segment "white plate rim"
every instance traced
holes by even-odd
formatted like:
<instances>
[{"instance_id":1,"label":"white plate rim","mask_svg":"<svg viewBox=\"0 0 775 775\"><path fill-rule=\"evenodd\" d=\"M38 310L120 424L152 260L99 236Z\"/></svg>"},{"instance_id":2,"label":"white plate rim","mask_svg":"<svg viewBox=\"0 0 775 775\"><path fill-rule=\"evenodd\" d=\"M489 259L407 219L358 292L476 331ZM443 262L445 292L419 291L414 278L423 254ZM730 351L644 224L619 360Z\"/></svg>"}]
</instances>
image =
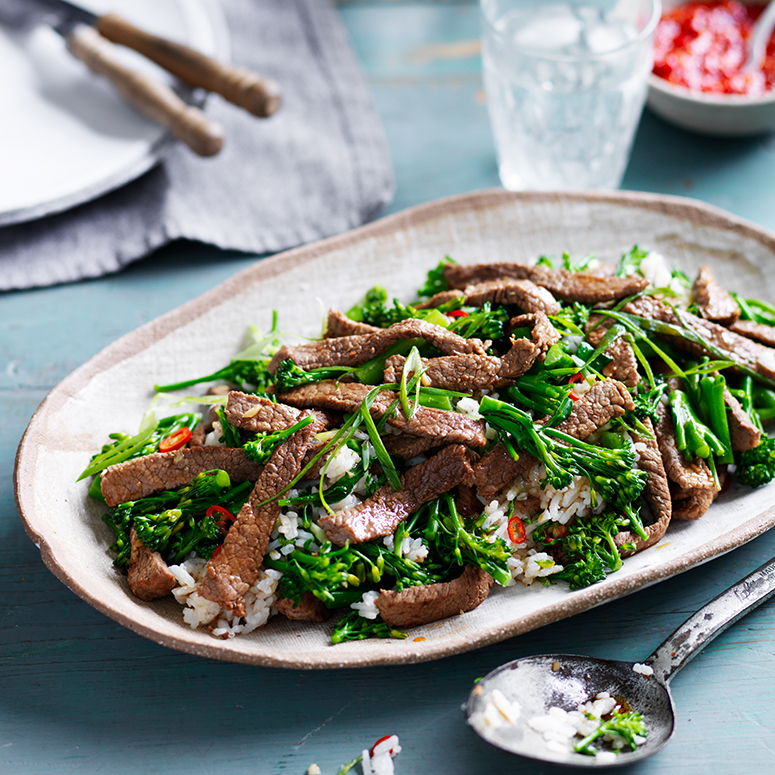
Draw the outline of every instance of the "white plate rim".
<instances>
[{"instance_id":1,"label":"white plate rim","mask_svg":"<svg viewBox=\"0 0 775 775\"><path fill-rule=\"evenodd\" d=\"M0 227L22 224L67 211L114 191L137 179L161 162L177 142L170 131L166 131L147 147L144 152L121 170L91 185L65 195L53 198L36 204L0 212ZM230 38L228 28L220 0L205 0L196 10L206 18L213 34L215 46L212 56L223 61L228 61L230 54ZM209 95L202 89L190 87L179 81L175 87L176 94L187 103L204 109Z\"/></svg>"}]
</instances>

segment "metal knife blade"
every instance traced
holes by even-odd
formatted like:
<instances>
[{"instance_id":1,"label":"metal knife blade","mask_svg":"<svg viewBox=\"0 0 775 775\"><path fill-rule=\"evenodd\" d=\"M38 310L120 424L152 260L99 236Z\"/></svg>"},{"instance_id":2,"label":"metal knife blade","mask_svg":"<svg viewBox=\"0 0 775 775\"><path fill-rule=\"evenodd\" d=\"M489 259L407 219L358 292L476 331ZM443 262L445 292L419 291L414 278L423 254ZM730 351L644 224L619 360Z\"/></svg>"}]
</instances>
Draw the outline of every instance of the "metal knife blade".
<instances>
[{"instance_id":1,"label":"metal knife blade","mask_svg":"<svg viewBox=\"0 0 775 775\"><path fill-rule=\"evenodd\" d=\"M65 0L0 0L0 23L15 28L19 28L42 23L50 26L66 38L78 24L94 25L98 21L98 16L82 8L71 4Z\"/></svg>"}]
</instances>

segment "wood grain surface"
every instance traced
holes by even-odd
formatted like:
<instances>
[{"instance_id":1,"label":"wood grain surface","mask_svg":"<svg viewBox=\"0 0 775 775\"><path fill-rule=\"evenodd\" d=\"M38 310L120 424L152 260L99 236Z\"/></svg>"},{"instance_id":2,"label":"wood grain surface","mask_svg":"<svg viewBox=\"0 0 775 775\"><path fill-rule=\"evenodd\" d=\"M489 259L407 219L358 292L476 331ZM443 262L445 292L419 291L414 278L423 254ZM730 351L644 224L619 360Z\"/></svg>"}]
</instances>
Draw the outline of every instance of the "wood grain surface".
<instances>
[{"instance_id":1,"label":"wood grain surface","mask_svg":"<svg viewBox=\"0 0 775 775\"><path fill-rule=\"evenodd\" d=\"M775 554L775 533L770 532L721 558L621 600L502 643L434 663L312 673L211 661L164 649L103 616L73 594L46 569L16 514L11 483L15 450L31 416L51 388L115 339L211 288L257 259L179 242L118 275L99 280L0 296L0 565L0 772L13 774L195 773L229 769L238 775L302 774L315 761L327 775L384 734L398 733L404 750L396 760L396 775L563 772L519 761L488 747L466 729L460 708L474 679L511 658L556 650L633 660L642 659L701 604ZM399 183L391 212L441 196L494 186L498 183L476 52L477 6L472 2L343 2L340 10L369 79L390 143ZM772 771L775 724L769 702L775 688L775 607L769 602L725 633L681 673L673 687L679 718L677 736L663 752L637 769L638 775L734 774ZM726 141L692 136L645 113L625 182L625 188L693 196L774 230L775 138Z\"/></svg>"}]
</instances>

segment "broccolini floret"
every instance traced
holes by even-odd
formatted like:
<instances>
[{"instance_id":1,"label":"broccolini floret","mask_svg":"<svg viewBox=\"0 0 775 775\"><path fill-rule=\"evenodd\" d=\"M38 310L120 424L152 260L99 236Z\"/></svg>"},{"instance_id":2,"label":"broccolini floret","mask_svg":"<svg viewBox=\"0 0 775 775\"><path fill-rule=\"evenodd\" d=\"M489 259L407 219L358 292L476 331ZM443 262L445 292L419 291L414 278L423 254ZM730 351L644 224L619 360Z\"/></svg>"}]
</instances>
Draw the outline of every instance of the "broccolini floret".
<instances>
[{"instance_id":1,"label":"broccolini floret","mask_svg":"<svg viewBox=\"0 0 775 775\"><path fill-rule=\"evenodd\" d=\"M639 712L614 709L610 718L602 721L598 728L588 735L573 748L576 752L584 754L594 755L600 751L591 744L596 740L608 734L615 735L623 739L624 743L633 751L637 749L638 744L637 737L644 738L648 735L647 728L642 716Z\"/></svg>"},{"instance_id":2,"label":"broccolini floret","mask_svg":"<svg viewBox=\"0 0 775 775\"><path fill-rule=\"evenodd\" d=\"M737 458L736 478L743 484L753 487L759 487L775 479L775 439L763 436L758 446L740 453Z\"/></svg>"},{"instance_id":3,"label":"broccolini floret","mask_svg":"<svg viewBox=\"0 0 775 775\"><path fill-rule=\"evenodd\" d=\"M388 638L405 639L407 634L390 626L378 617L372 621L361 616L358 611L352 611L339 619L331 639L332 644L355 640L361 640L371 638Z\"/></svg>"},{"instance_id":4,"label":"broccolini floret","mask_svg":"<svg viewBox=\"0 0 775 775\"><path fill-rule=\"evenodd\" d=\"M517 449L528 451L545 466L546 474L542 488L547 482L559 490L570 485L574 475L588 476L593 492L597 491L609 504L623 508L637 500L646 483L647 473L634 468L635 457L631 445L618 449L609 449L582 442L554 428L535 424L528 414L509 404L484 396L480 405L480 412L490 425L505 432L502 437L508 448L512 439Z\"/></svg>"}]
</instances>

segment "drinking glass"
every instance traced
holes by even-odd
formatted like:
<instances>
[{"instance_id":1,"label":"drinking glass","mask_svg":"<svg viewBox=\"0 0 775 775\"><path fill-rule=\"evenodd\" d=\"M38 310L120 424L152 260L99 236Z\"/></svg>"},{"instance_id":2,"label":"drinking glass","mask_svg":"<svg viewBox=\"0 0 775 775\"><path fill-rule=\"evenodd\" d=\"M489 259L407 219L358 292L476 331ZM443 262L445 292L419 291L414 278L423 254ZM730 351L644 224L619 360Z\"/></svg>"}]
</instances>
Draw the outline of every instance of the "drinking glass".
<instances>
[{"instance_id":1,"label":"drinking glass","mask_svg":"<svg viewBox=\"0 0 775 775\"><path fill-rule=\"evenodd\" d=\"M483 74L502 184L509 190L546 189L618 188L624 174L647 91L647 79L653 64L652 36L660 15L661 0L481 0Z\"/></svg>"}]
</instances>

